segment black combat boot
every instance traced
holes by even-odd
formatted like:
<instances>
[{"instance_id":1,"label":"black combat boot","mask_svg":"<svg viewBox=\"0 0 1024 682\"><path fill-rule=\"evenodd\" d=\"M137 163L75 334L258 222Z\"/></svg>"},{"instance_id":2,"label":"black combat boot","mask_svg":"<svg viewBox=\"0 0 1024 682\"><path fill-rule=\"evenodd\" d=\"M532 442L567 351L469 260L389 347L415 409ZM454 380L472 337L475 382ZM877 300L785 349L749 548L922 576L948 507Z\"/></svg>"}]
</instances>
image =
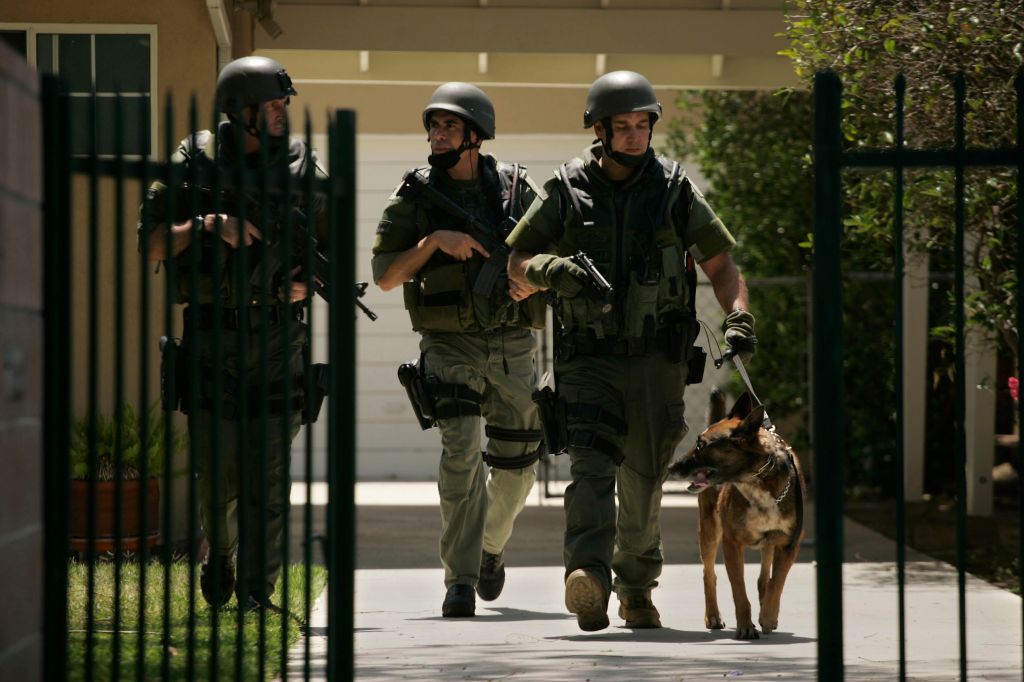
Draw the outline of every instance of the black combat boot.
<instances>
[{"instance_id":1,"label":"black combat boot","mask_svg":"<svg viewBox=\"0 0 1024 682\"><path fill-rule=\"evenodd\" d=\"M473 617L475 614L475 598L473 589L470 585L460 584L454 584L448 588L442 607L442 615L446 618Z\"/></svg>"},{"instance_id":2,"label":"black combat boot","mask_svg":"<svg viewBox=\"0 0 1024 682\"><path fill-rule=\"evenodd\" d=\"M502 554L493 554L483 550L479 578L476 591L480 598L485 601L493 601L501 594L505 581L505 569Z\"/></svg>"},{"instance_id":3,"label":"black combat boot","mask_svg":"<svg viewBox=\"0 0 1024 682\"><path fill-rule=\"evenodd\" d=\"M207 562L201 566L200 583L202 596L209 605L215 609L224 606L230 599L234 590L235 582L235 568L233 560L229 557L220 558L219 576L214 575L212 564L208 556Z\"/></svg>"}]
</instances>

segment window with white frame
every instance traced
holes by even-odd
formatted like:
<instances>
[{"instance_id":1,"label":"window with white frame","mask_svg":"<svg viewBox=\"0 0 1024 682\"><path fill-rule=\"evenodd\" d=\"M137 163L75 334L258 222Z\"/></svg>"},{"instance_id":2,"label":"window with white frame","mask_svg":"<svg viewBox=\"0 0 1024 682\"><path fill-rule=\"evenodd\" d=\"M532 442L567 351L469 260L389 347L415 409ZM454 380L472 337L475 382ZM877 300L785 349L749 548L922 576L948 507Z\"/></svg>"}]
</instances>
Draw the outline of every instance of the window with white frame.
<instances>
[{"instance_id":1,"label":"window with white frame","mask_svg":"<svg viewBox=\"0 0 1024 682\"><path fill-rule=\"evenodd\" d=\"M74 156L89 154L91 142L90 127L95 131L96 152L102 156L114 155L120 134L123 153L133 157L151 152L155 115L152 95L155 85L155 27L137 26L78 26L37 24L23 27L0 25L0 38L13 47L24 45L23 53L41 74L54 74L60 76L70 97L71 145ZM121 127L115 125L118 96L122 100Z\"/></svg>"}]
</instances>

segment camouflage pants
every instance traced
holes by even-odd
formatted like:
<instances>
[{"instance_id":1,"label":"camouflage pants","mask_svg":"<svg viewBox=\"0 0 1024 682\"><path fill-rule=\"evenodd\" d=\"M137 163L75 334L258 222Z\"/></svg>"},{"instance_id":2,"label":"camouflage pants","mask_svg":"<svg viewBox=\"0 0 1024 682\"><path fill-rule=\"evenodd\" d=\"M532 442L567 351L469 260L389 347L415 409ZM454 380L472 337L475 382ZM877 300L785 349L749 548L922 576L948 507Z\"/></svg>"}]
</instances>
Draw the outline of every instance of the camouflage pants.
<instances>
[{"instance_id":1,"label":"camouflage pants","mask_svg":"<svg viewBox=\"0 0 1024 682\"><path fill-rule=\"evenodd\" d=\"M463 416L439 421L442 445L438 484L442 522L439 546L447 587L457 583L476 586L483 551L500 554L511 535L515 519L522 509L536 478L536 465L515 469L491 468L488 476L481 453L481 418L489 425L511 430L540 430L539 415L531 397L536 384L535 341L531 332L521 329L508 329L503 332L471 334L424 333L420 346L427 373L447 383L461 384L482 395L481 416ZM518 457L537 450L540 442L513 442L490 437L485 448L489 458Z\"/></svg>"},{"instance_id":2,"label":"camouflage pants","mask_svg":"<svg viewBox=\"0 0 1024 682\"><path fill-rule=\"evenodd\" d=\"M661 353L638 357L612 356L576 356L567 361L556 361L559 393L571 404L597 405L612 415L602 420L593 416L570 415L568 422L571 443L574 432L593 433L624 456L618 467L610 455L598 448L569 445L572 481L565 495L566 526L564 552L566 575L579 568L591 569L621 596L642 594L656 586L663 564L660 529L662 487L673 452L686 433L683 397L686 363L671 363ZM617 420L625 424L626 434L619 433L611 423ZM615 499L616 486L618 490L618 514Z\"/></svg>"}]
</instances>

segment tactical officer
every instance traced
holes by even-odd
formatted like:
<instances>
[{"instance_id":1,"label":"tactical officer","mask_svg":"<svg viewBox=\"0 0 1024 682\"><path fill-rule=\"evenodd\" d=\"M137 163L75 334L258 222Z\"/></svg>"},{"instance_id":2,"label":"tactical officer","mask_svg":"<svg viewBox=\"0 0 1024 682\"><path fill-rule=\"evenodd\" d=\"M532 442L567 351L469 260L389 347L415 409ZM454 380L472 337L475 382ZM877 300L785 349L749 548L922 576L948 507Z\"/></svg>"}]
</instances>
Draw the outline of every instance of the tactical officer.
<instances>
[{"instance_id":1,"label":"tactical officer","mask_svg":"<svg viewBox=\"0 0 1024 682\"><path fill-rule=\"evenodd\" d=\"M308 328L302 321L307 288L299 269L279 268L276 277L267 273L277 255L271 250L290 210L298 209L308 215L322 250L326 248L326 215L321 194L309 208L298 191L308 171L323 175L312 152L300 138L288 136L288 103L296 92L284 67L273 59L253 55L230 62L220 73L216 88L216 105L229 118L214 131L201 130L182 141L171 161L184 165L184 182L172 188L159 181L150 188L147 198L151 229L140 245L149 260L163 260L175 273L177 302L184 304L184 339L176 358L182 383L190 379L192 358L198 357L200 385L177 386L191 439L198 452L201 521L211 548L200 577L202 595L212 607L222 607L236 591L240 608L268 606L281 565L290 445L305 415L310 422L319 406L314 396L303 396L303 371L308 369ZM235 550L238 554L238 582L235 578ZM269 177L269 193L259 185Z\"/></svg>"},{"instance_id":2,"label":"tactical officer","mask_svg":"<svg viewBox=\"0 0 1024 682\"><path fill-rule=\"evenodd\" d=\"M747 293L744 281L728 253L735 241L675 161L654 154L650 145L653 127L663 111L648 80L637 72L617 71L598 78L589 89L583 127L593 127L598 140L579 157L562 165L506 241L513 248L508 265L514 299L544 288L556 293L556 383L565 416L564 431L573 480L565 495L565 602L584 631L608 627L607 605L611 589L618 593L620 616L630 628L660 628L660 616L650 597L663 564L659 519L665 468L685 432L683 390L692 366L700 374L704 357L693 363L698 326L692 306L695 275L689 253L708 275L719 303L727 313L726 339L745 356L754 351L753 318L747 311ZM582 250L612 287L611 294L599 295L589 274L571 257ZM616 516L615 487L620 505Z\"/></svg>"},{"instance_id":3,"label":"tactical officer","mask_svg":"<svg viewBox=\"0 0 1024 682\"><path fill-rule=\"evenodd\" d=\"M511 301L506 271L507 251L502 241L538 191L522 166L501 163L480 151L482 142L495 137L495 116L492 102L482 90L468 83L448 82L436 89L421 115L430 148L429 166L410 170L390 200L377 229L372 262L374 280L385 291L401 285L413 328L421 334L419 363L415 366L415 408L423 426L438 425L442 443L438 485L442 522L440 549L447 591L442 608L443 617L466 617L475 615L474 585L482 600L497 599L505 581L503 550L534 481L541 437L537 410L530 397L536 383L535 342L532 330L544 325L544 306L538 297L520 297L521 302ZM481 453L480 418L485 421L486 451Z\"/></svg>"}]
</instances>

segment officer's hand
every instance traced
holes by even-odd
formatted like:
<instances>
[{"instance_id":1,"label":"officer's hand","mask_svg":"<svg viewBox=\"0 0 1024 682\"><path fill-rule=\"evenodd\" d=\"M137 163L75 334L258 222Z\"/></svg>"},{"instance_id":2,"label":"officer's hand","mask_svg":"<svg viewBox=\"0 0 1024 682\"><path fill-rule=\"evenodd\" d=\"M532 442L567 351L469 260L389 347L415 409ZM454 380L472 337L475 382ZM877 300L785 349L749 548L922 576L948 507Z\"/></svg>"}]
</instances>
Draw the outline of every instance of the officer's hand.
<instances>
[{"instance_id":1,"label":"officer's hand","mask_svg":"<svg viewBox=\"0 0 1024 682\"><path fill-rule=\"evenodd\" d=\"M278 297L281 301L293 303L304 300L309 296L309 293L305 279L301 274L302 267L297 265L290 273L290 297L286 301L286 292L284 286L279 290Z\"/></svg>"},{"instance_id":2,"label":"officer's hand","mask_svg":"<svg viewBox=\"0 0 1024 682\"><path fill-rule=\"evenodd\" d=\"M568 298L572 298L578 295L586 282L586 272L568 258L556 256L552 254L536 254L526 264L525 271L526 279L533 285L554 290L558 295Z\"/></svg>"},{"instance_id":3,"label":"officer's hand","mask_svg":"<svg viewBox=\"0 0 1024 682\"><path fill-rule=\"evenodd\" d=\"M430 235L440 250L458 260L463 261L471 259L475 250L486 258L490 257L489 253L479 242L469 235L463 232L450 230L437 230Z\"/></svg>"},{"instance_id":4,"label":"officer's hand","mask_svg":"<svg viewBox=\"0 0 1024 682\"><path fill-rule=\"evenodd\" d=\"M756 351L757 339L754 333L755 317L746 310L735 310L725 317L722 327L726 342L729 346L740 358L745 363L749 361Z\"/></svg>"},{"instance_id":5,"label":"officer's hand","mask_svg":"<svg viewBox=\"0 0 1024 682\"><path fill-rule=\"evenodd\" d=\"M220 237L233 248L237 248L243 243L247 246L251 245L255 239L263 239L260 230L247 220L240 222L236 217L223 214L206 214L203 218L203 229L212 233L216 231L216 223L220 221Z\"/></svg>"}]
</instances>

